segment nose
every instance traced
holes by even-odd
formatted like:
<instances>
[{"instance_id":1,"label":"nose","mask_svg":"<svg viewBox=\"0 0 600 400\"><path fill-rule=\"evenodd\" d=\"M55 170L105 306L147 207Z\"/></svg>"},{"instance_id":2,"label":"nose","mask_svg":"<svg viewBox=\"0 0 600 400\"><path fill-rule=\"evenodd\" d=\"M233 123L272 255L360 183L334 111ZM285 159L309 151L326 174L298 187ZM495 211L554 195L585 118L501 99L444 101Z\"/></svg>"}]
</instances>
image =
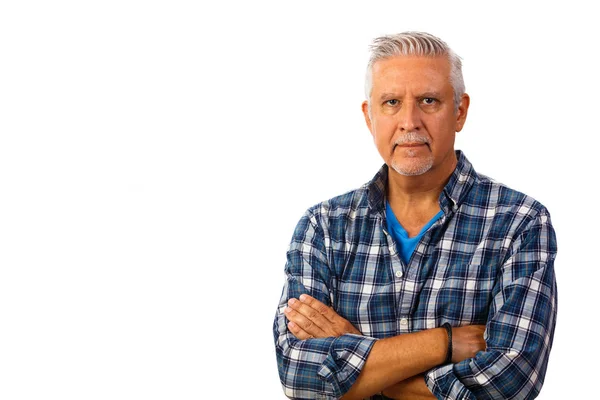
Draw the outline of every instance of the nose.
<instances>
[{"instance_id":1,"label":"nose","mask_svg":"<svg viewBox=\"0 0 600 400\"><path fill-rule=\"evenodd\" d=\"M420 109L416 103L411 101L412 102L405 102L402 106L397 115L399 120L398 121L398 129L404 132L418 131L421 126Z\"/></svg>"}]
</instances>

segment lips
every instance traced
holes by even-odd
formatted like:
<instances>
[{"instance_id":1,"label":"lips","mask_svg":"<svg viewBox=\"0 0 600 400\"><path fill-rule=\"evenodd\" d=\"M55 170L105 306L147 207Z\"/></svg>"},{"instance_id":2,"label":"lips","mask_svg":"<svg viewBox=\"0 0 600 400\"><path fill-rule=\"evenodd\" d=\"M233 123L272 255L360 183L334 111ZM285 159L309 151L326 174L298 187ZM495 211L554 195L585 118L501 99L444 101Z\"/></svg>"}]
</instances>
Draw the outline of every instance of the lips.
<instances>
[{"instance_id":1,"label":"lips","mask_svg":"<svg viewBox=\"0 0 600 400\"><path fill-rule=\"evenodd\" d=\"M393 150L395 150L397 146L398 147L405 148L405 149L414 148L418 148L424 146L428 146L428 144L426 143L404 143L400 144L395 144Z\"/></svg>"}]
</instances>

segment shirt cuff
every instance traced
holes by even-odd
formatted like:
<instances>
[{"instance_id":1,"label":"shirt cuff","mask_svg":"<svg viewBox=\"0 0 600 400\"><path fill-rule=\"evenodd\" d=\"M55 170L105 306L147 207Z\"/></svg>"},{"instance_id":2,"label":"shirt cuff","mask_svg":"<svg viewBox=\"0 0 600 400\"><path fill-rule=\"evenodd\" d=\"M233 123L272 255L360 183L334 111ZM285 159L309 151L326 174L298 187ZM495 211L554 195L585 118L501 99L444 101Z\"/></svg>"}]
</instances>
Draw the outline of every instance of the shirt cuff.
<instances>
[{"instance_id":1,"label":"shirt cuff","mask_svg":"<svg viewBox=\"0 0 600 400\"><path fill-rule=\"evenodd\" d=\"M478 400L463 384L456 376L453 371L453 364L450 364L432 369L425 374L425 382L432 393L439 399L454 399L461 400L465 399L472 400Z\"/></svg>"},{"instance_id":2,"label":"shirt cuff","mask_svg":"<svg viewBox=\"0 0 600 400\"><path fill-rule=\"evenodd\" d=\"M319 378L330 384L336 397L340 397L348 391L354 383L358 377L370 352L372 347L377 339L353 334L347 334L336 338L332 343L327 355L318 371Z\"/></svg>"}]
</instances>

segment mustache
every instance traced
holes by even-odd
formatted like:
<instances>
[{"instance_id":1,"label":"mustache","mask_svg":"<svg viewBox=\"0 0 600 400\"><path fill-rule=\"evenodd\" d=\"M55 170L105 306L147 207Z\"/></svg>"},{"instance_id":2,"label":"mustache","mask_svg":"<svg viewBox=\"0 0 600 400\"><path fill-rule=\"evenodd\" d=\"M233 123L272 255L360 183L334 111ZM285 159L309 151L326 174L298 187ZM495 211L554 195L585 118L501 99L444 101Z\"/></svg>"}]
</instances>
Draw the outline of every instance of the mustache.
<instances>
[{"instance_id":1,"label":"mustache","mask_svg":"<svg viewBox=\"0 0 600 400\"><path fill-rule=\"evenodd\" d=\"M416 132L409 132L397 138L394 142L394 147L398 145L401 145L410 143L429 144L429 140L427 136L422 135Z\"/></svg>"}]
</instances>

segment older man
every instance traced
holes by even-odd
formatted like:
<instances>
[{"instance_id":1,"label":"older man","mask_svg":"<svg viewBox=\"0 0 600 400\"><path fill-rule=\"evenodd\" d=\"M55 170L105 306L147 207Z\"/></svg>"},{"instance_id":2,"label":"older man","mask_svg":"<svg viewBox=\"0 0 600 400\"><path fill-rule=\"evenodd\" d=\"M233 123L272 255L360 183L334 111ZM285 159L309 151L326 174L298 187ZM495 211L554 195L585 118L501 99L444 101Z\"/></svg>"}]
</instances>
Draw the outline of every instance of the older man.
<instances>
[{"instance_id":1,"label":"older man","mask_svg":"<svg viewBox=\"0 0 600 400\"><path fill-rule=\"evenodd\" d=\"M297 399L424 398L459 399L535 399L542 386L553 338L557 305L553 264L556 253L556 242L548 211L538 201L478 174L462 152L454 150L455 134L464 127L470 100L464 89L460 59L441 39L426 33L410 32L375 39L366 77L366 100L361 107L377 148L385 163L372 180L358 189L311 207L297 225L287 254L286 281L273 327L280 376L286 396Z\"/></svg>"}]
</instances>

